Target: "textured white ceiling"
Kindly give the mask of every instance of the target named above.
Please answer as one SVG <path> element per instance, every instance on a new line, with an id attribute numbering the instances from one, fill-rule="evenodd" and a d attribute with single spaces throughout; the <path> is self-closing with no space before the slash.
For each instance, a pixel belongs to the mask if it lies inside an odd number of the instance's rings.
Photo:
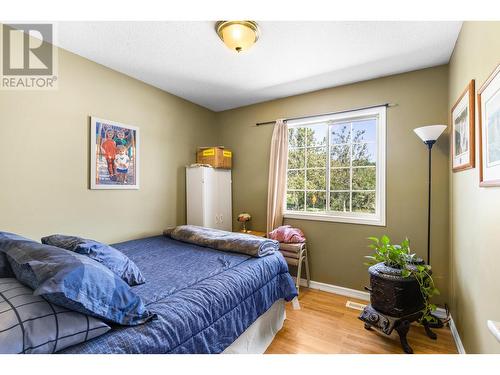
<path id="1" fill-rule="evenodd" d="M 58 22 L 58 45 L 82 56 L 210 109 L 219 111 L 315 90 L 448 63 L 461 27 L 461 22 L 337 22 L 259 22 L 262 37 L 253 48 L 244 53 L 236 54 L 224 46 L 214 31 L 214 22 L 209 21 L 176 22 Z"/>

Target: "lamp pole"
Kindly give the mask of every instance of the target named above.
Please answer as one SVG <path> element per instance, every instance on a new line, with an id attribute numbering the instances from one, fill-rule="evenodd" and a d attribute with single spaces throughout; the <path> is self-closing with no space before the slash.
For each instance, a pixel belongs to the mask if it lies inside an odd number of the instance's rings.
<path id="1" fill-rule="evenodd" d="M 424 142 L 428 147 L 428 203 L 428 207 L 427 230 L 427 262 L 430 266 L 430 245 L 431 223 L 431 194 L 432 188 L 431 190 L 432 180 L 432 147 L 436 141 L 434 140 L 428 140 Z"/>

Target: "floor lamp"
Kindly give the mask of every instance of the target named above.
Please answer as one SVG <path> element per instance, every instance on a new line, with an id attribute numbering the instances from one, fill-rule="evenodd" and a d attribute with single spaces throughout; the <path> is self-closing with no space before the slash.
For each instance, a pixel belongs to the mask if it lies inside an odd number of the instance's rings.
<path id="1" fill-rule="evenodd" d="M 445 125 L 432 125 L 416 128 L 413 130 L 420 138 L 428 148 L 428 203 L 427 238 L 427 264 L 431 265 L 430 241 L 431 229 L 431 192 L 432 170 L 432 148 L 441 134 L 443 133 L 447 126 Z M 434 315 L 435 321 L 429 325 L 434 328 L 443 328 L 445 321 L 435 316 Z M 448 310 L 447 306 L 445 303 L 446 310 Z"/>
<path id="2" fill-rule="evenodd" d="M 413 130 L 428 147 L 428 206 L 427 229 L 427 262 L 430 266 L 431 262 L 430 246 L 431 224 L 431 192 L 432 170 L 432 147 L 435 143 L 439 137 L 447 127 L 446 125 L 432 125 L 428 126 L 420 127 Z"/>

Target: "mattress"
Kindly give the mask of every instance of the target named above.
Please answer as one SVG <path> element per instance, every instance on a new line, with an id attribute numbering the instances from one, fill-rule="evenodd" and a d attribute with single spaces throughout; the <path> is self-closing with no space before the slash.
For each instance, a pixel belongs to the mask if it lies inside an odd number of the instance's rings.
<path id="1" fill-rule="evenodd" d="M 136 263 L 147 280 L 145 284 L 133 287 L 134 292 L 140 296 L 150 310 L 158 315 L 158 319 L 139 326 L 129 327 L 116 326 L 109 332 L 91 341 L 65 349 L 62 353 L 221 353 L 230 345 L 279 299 L 289 301 L 298 295 L 284 259 L 280 252 L 260 258 L 255 258 L 240 254 L 219 251 L 177 241 L 161 236 L 156 236 L 112 245 Z"/>

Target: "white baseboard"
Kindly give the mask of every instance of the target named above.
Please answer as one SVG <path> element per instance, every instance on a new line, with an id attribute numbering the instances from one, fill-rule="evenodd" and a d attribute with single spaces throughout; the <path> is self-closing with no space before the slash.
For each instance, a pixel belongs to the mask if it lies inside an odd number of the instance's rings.
<path id="1" fill-rule="evenodd" d="M 456 345 L 458 353 L 461 354 L 467 354 L 463 345 L 457 329 L 454 321 L 451 315 L 450 316 L 449 327 Z"/>
<path id="2" fill-rule="evenodd" d="M 452 316 L 450 315 L 448 324 L 458 352 L 460 354 L 466 354 L 466 352 L 463 345 L 457 329 Z M 446 310 L 442 308 L 437 308 L 434 314 L 437 317 L 443 319 L 447 318 Z"/>
<path id="3" fill-rule="evenodd" d="M 359 299 L 365 301 L 369 301 L 370 297 L 369 292 L 361 291 L 349 288 L 323 283 L 311 280 L 309 288 L 327 292 L 344 296 Z M 307 287 L 307 279 L 300 279 L 300 286 Z M 297 277 L 293 277 L 295 281 Z"/>
<path id="4" fill-rule="evenodd" d="M 367 292 L 344 287 L 314 281 L 310 280 L 310 288 L 344 296 L 358 299 L 366 301 L 370 301 L 370 294 Z M 458 331 L 451 315 L 449 323 L 450 330 L 459 354 L 466 354 L 465 350 L 461 341 Z M 435 315 L 439 318 L 446 318 L 446 310 L 442 308 L 437 308 Z M 307 280 L 301 278 L 300 282 L 300 286 L 307 287 Z M 295 281 L 297 277 L 293 277 Z"/>

